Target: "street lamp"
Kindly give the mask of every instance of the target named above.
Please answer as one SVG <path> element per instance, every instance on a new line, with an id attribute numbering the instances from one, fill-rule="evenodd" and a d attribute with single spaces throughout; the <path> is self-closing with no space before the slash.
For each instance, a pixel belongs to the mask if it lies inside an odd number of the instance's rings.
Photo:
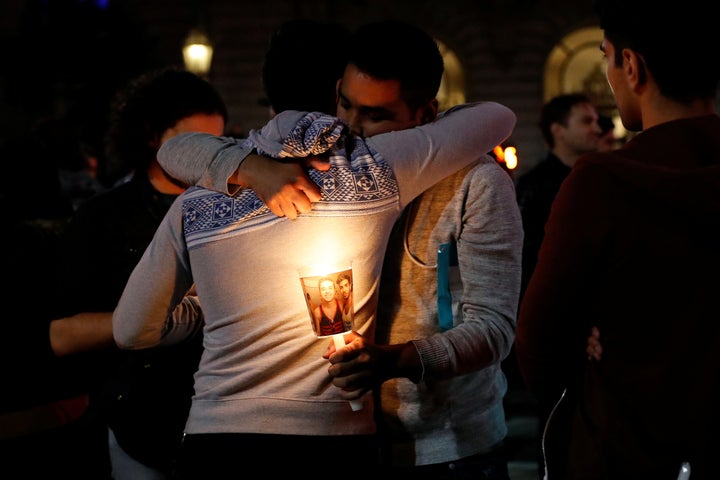
<path id="1" fill-rule="evenodd" d="M 186 39 L 183 48 L 183 55 L 185 67 L 187 70 L 204 77 L 209 73 L 212 60 L 213 48 L 206 34 L 201 29 L 192 29 Z"/>

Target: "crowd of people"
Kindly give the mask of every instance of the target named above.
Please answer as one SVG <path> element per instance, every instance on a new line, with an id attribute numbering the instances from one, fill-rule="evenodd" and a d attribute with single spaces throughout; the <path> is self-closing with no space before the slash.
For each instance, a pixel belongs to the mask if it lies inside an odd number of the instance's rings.
<path id="1" fill-rule="evenodd" d="M 267 124 L 240 139 L 226 134 L 228 114 L 224 100 L 208 80 L 174 67 L 145 72 L 119 91 L 111 105 L 104 154 L 129 174 L 112 185 L 88 187 L 89 194 L 71 197 L 61 175 L 47 163 L 52 144 L 34 152 L 44 166 L 31 176 L 51 201 L 32 198 L 13 211 L 3 246 L 12 279 L 11 299 L 35 306 L 22 321 L 9 322 L 1 352 L 15 367 L 7 379 L 11 393 L 0 402 L 0 448 L 7 467 L 21 478 L 60 476 L 82 479 L 180 480 L 235 477 L 239 470 L 302 474 L 330 473 L 358 479 L 377 474 L 400 474 L 418 478 L 510 480 L 506 393 L 517 384 L 531 391 L 535 403 L 539 479 L 713 478 L 720 395 L 720 327 L 712 320 L 719 250 L 720 122 L 715 106 L 720 69 L 696 47 L 714 42 L 709 20 L 686 8 L 653 5 L 653 22 L 644 22 L 649 3 L 643 0 L 596 0 L 607 74 L 622 125 L 635 135 L 621 144 L 612 135 L 614 126 L 582 91 L 562 94 L 543 104 L 539 125 L 548 155 L 515 181 L 489 153 L 511 136 L 517 118 L 510 109 L 487 98 L 438 112 L 437 95 L 445 65 L 434 38 L 413 24 L 391 19 L 367 23 L 355 29 L 305 19 L 286 22 L 270 37 L 261 75 L 271 114 Z M 312 75 L 305 75 L 306 59 L 292 53 L 313 29 L 332 33 L 334 41 Z M 1 146 L 16 155 L 34 134 Z M 694 65 L 692 75 L 681 74 L 674 62 L 680 57 Z M 298 281 L 309 268 L 316 272 L 311 283 Z M 6 187 L 0 193 L 9 199 L 22 193 Z M 89 155 L 80 148 L 73 158 L 87 162 Z"/>

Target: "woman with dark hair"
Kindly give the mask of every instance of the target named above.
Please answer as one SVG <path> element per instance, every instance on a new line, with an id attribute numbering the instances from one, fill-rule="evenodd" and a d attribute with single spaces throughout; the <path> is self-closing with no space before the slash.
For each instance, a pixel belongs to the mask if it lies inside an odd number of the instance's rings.
<path id="1" fill-rule="evenodd" d="M 132 172 L 127 179 L 111 189 L 84 202 L 74 215 L 67 230 L 60 298 L 64 316 L 71 318 L 80 312 L 103 312 L 102 324 L 111 325 L 111 314 L 135 265 L 139 261 L 170 205 L 188 187 L 168 175 L 156 160 L 156 153 L 164 141 L 178 134 L 188 132 L 223 133 L 227 117 L 226 106 L 217 90 L 207 81 L 190 72 L 175 68 L 164 68 L 139 76 L 117 95 L 113 103 L 106 140 L 107 159 L 119 170 Z M 199 332 L 187 342 L 170 348 L 145 350 L 136 352 L 120 351 L 113 346 L 110 327 L 110 348 L 103 348 L 96 363 L 98 381 L 92 386 L 90 410 L 103 422 L 107 421 L 113 479 L 162 479 L 169 476 L 175 451 L 179 446 L 192 392 L 193 374 L 200 358 L 202 337 Z"/>

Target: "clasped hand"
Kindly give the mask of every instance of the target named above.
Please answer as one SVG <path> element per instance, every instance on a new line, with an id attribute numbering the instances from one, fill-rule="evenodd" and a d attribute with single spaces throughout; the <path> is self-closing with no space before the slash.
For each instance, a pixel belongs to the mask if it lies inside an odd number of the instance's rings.
<path id="1" fill-rule="evenodd" d="M 385 356 L 379 347 L 371 344 L 356 332 L 351 332 L 344 335 L 346 346 L 338 351 L 331 342 L 323 357 L 331 362 L 328 372 L 333 379 L 332 384 L 341 389 L 341 397 L 346 400 L 353 400 L 359 398 L 386 379 L 379 376 Z"/>
<path id="2" fill-rule="evenodd" d="M 331 167 L 327 159 L 320 157 L 314 157 L 300 158 L 295 161 L 279 161 L 262 155 L 250 154 L 241 165 L 238 172 L 238 179 L 242 179 L 239 185 L 249 185 L 273 213 L 280 217 L 286 216 L 290 219 L 295 219 L 299 214 L 309 212 L 312 207 L 312 203 L 321 200 L 321 190 L 307 175 L 306 168 L 312 168 L 322 171 L 326 171 Z"/>

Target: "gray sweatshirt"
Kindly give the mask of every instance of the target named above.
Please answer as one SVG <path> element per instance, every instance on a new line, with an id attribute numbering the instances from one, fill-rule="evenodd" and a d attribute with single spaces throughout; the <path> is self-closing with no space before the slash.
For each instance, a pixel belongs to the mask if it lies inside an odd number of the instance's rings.
<path id="1" fill-rule="evenodd" d="M 507 385 L 500 363 L 509 353 L 513 343 L 520 282 L 523 231 L 512 180 L 493 158 L 486 156 L 476 163 L 448 177 L 426 191 L 409 206 L 391 236 L 383 269 L 377 324 L 377 342 L 396 344 L 412 341 L 420 354 L 424 378 L 416 384 L 405 378 L 389 379 L 381 388 L 381 416 L 392 451 L 391 462 L 397 465 L 421 465 L 447 462 L 487 451 L 500 443 L 507 434 L 503 401 Z M 455 249 L 457 257 L 437 253 Z M 439 311 L 447 312 L 447 320 L 442 320 Z M 447 301 L 443 301 L 443 291 L 449 294 Z"/>

